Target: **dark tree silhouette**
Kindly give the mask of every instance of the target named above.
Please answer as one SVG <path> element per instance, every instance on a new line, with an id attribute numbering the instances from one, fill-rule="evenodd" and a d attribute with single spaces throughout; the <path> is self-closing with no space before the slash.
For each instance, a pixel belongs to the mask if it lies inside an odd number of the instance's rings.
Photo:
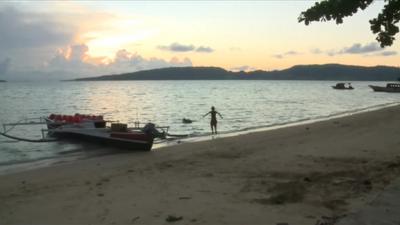
<path id="1" fill-rule="evenodd" d="M 300 14 L 298 21 L 303 22 L 308 26 L 313 21 L 324 21 L 335 20 L 337 24 L 343 23 L 343 18 L 355 14 L 359 9 L 363 10 L 369 6 L 374 0 L 323 0 L 323 1 L 315 3 L 315 5 Z M 377 34 L 376 40 L 379 42 L 381 47 L 389 46 L 392 45 L 395 38 L 394 36 L 399 32 L 399 28 L 396 24 L 400 19 L 400 0 L 385 0 L 385 4 L 384 7 L 377 17 L 369 21 L 371 25 L 371 31 L 375 34 Z"/>

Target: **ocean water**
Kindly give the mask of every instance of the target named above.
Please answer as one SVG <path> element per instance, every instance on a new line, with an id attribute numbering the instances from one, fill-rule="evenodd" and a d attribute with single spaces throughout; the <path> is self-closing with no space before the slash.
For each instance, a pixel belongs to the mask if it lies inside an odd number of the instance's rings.
<path id="1" fill-rule="evenodd" d="M 133 125 L 134 121 L 151 122 L 161 126 L 170 126 L 169 132 L 173 134 L 186 135 L 193 137 L 205 136 L 210 134 L 209 117 L 201 118 L 213 106 L 223 115 L 223 119 L 219 119 L 218 126 L 219 132 L 223 134 L 265 127 L 271 127 L 303 121 L 325 118 L 375 107 L 384 107 L 391 104 L 400 103 L 400 94 L 392 93 L 376 93 L 369 89 L 368 84 L 385 85 L 385 82 L 351 82 L 355 90 L 335 90 L 329 87 L 337 82 L 331 81 L 109 81 L 102 82 L 16 82 L 0 83 L 0 123 L 14 122 L 24 118 L 34 118 L 48 115 L 52 113 L 59 114 L 101 114 L 108 120 L 119 121 Z M 32 143 L 13 141 L 0 136 L 0 168 L 13 166 L 42 165 L 59 161 L 65 161 L 111 153 L 116 151 L 106 147 L 83 143 L 55 142 L 47 143 Z M 41 125 L 32 126 L 16 127 L 10 134 L 33 139 L 41 137 Z M 195 121 L 190 124 L 182 124 L 182 118 L 187 118 Z"/>

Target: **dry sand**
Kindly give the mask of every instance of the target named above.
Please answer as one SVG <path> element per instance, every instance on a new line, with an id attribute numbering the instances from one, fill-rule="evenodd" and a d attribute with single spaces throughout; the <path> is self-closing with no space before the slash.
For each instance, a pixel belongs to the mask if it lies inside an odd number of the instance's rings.
<path id="1" fill-rule="evenodd" d="M 254 133 L 234 137 L 222 138 L 196 143 L 182 144 L 150 152 L 134 152 L 111 155 L 52 166 L 35 170 L 0 176 L 0 224 L 268 224 L 313 225 L 322 218 L 330 223 L 345 216 L 350 212 L 355 211 L 371 201 L 400 174 L 400 105 L 380 110 L 311 124 Z"/>

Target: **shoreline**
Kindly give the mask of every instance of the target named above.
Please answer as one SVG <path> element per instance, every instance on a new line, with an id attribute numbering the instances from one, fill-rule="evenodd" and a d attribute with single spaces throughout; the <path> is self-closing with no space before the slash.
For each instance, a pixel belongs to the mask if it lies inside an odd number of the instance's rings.
<path id="1" fill-rule="evenodd" d="M 162 149 L 186 143 L 193 143 L 206 141 L 210 141 L 215 139 L 240 136 L 242 135 L 274 130 L 293 127 L 331 120 L 378 110 L 400 105 L 400 103 L 392 102 L 353 110 L 334 114 L 326 116 L 321 116 L 312 119 L 308 118 L 297 121 L 278 124 L 274 124 L 265 126 L 246 128 L 241 130 L 235 131 L 222 132 L 217 135 L 205 134 L 197 136 L 192 136 L 185 138 L 179 138 L 169 141 L 161 143 L 155 143 L 153 146 L 152 151 L 164 151 Z M 67 155 L 56 157 L 47 157 L 22 161 L 15 163 L 3 163 L 0 167 L 0 175 L 10 174 L 42 168 L 50 167 L 53 165 L 63 163 L 70 163 L 76 161 L 84 160 L 92 158 L 100 157 L 104 154 L 88 156 L 80 155 Z M 108 154 L 113 154 L 111 150 Z"/>
<path id="2" fill-rule="evenodd" d="M 400 158 L 398 137 L 400 133 L 400 105 L 373 111 L 302 125 L 192 143 L 184 143 L 166 148 L 162 151 L 123 153 L 98 157 L 12 174 L 0 175 L 2 182 L 0 186 L 0 224 L 15 224 L 37 223 L 46 224 L 70 224 L 74 223 L 87 224 L 167 224 L 167 218 L 181 218 L 174 224 L 272 224 L 283 223 L 303 225 L 314 224 L 323 217 L 338 220 L 368 204 L 394 181 L 400 177 Z"/>
<path id="3" fill-rule="evenodd" d="M 221 138 L 232 137 L 259 132 L 275 130 L 284 128 L 288 128 L 297 126 L 310 124 L 325 121 L 351 116 L 368 112 L 376 111 L 400 105 L 400 102 L 393 102 L 391 103 L 386 103 L 369 107 L 366 107 L 338 113 L 333 114 L 325 116 L 319 116 L 315 118 L 308 118 L 296 121 L 255 127 L 245 128 L 237 131 L 233 131 L 221 132 L 216 135 L 209 133 L 197 136 L 190 136 L 186 138 L 177 138 L 176 141 L 174 140 L 169 143 L 162 143 L 154 145 L 152 149 L 157 149 L 156 151 L 163 148 L 168 147 L 174 146 L 183 143 L 192 143 L 204 141 L 208 141 L 212 140 L 216 138 Z"/>

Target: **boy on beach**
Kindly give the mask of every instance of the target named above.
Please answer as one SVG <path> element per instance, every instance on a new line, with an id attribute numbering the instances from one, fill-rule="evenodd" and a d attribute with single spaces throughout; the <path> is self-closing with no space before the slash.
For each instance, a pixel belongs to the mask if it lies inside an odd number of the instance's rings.
<path id="1" fill-rule="evenodd" d="M 212 110 L 204 115 L 203 114 L 203 118 L 209 114 L 211 114 L 211 119 L 210 123 L 212 134 L 214 134 L 214 130 L 215 130 L 215 134 L 217 134 L 217 121 L 216 114 L 218 114 L 219 115 L 221 119 L 223 119 L 222 115 L 218 112 L 216 111 L 214 106 L 212 106 L 211 109 Z"/>

